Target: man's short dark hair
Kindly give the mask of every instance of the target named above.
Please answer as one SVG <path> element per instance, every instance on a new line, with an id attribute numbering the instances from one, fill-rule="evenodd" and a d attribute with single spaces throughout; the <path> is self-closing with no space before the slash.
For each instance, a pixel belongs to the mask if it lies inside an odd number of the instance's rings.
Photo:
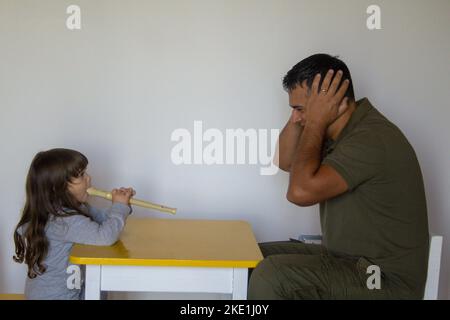
<path id="1" fill-rule="evenodd" d="M 301 85 L 306 80 L 307 87 L 310 89 L 315 76 L 317 73 L 321 73 L 321 77 L 320 86 L 328 70 L 333 69 L 336 73 L 339 69 L 343 71 L 343 75 L 342 79 L 348 79 L 350 82 L 345 96 L 354 100 L 355 100 L 353 85 L 350 72 L 345 63 L 336 57 L 326 54 L 315 54 L 301 61 L 292 68 L 285 76 L 283 80 L 283 86 L 286 91 L 294 90 L 297 85 Z"/>

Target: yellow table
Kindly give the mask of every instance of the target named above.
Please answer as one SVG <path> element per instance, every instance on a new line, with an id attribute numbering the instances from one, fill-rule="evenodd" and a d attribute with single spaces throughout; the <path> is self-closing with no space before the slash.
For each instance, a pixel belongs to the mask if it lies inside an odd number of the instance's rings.
<path id="1" fill-rule="evenodd" d="M 111 247 L 80 245 L 74 245 L 69 261 L 75 264 L 86 265 L 86 280 L 85 293 L 86 299 L 100 299 L 100 291 L 167 292 L 198 292 L 231 294 L 232 299 L 246 299 L 248 268 L 254 268 L 263 258 L 249 224 L 243 221 L 188 220 L 136 218 L 129 218 L 118 242 Z"/>

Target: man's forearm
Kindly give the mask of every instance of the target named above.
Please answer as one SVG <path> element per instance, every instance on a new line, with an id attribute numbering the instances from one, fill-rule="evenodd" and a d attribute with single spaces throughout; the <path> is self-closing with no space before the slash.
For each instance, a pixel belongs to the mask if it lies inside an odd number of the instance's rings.
<path id="1" fill-rule="evenodd" d="M 299 140 L 302 134 L 303 129 L 299 124 L 288 121 L 288 122 L 283 129 L 280 134 L 279 140 L 278 151 L 279 161 L 278 161 L 280 169 L 287 171 L 289 171 L 292 164 Z"/>
<path id="2" fill-rule="evenodd" d="M 292 187 L 293 182 L 295 182 L 295 186 L 305 186 L 318 170 L 321 162 L 321 154 L 326 128 L 322 125 L 318 123 L 307 123 L 300 138 L 291 168 L 290 183 L 289 187 Z"/>

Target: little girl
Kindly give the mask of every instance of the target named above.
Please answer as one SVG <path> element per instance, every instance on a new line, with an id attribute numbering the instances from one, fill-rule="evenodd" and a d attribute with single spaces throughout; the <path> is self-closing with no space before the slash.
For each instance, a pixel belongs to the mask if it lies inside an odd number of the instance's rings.
<path id="1" fill-rule="evenodd" d="M 86 172 L 88 161 L 84 155 L 74 150 L 62 149 L 54 149 L 44 152 L 40 152 L 34 157 L 29 170 L 26 183 L 26 200 L 22 216 L 14 233 L 15 251 L 14 261 L 21 263 L 25 262 L 28 266 L 28 276 L 26 280 L 25 295 L 27 299 L 65 299 L 76 300 L 82 298 L 82 289 L 69 289 L 67 283 L 70 251 L 74 243 L 109 246 L 116 242 L 128 216 L 132 212 L 128 202 L 134 194 L 134 190 L 130 188 L 113 189 L 112 194 L 112 206 L 105 210 L 96 209 L 86 203 L 88 197 L 87 190 L 90 186 L 90 177 Z"/>

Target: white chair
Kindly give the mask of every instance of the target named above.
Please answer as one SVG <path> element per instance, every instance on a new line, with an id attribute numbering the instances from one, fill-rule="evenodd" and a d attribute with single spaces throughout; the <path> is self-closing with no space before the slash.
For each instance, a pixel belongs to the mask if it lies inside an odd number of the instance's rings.
<path id="1" fill-rule="evenodd" d="M 438 235 L 432 235 L 430 239 L 430 245 L 428 263 L 428 267 L 427 276 L 424 295 L 424 300 L 437 300 L 438 296 L 440 269 L 442 249 L 443 237 Z M 321 242 L 323 236 L 319 235 L 300 235 L 298 240 L 305 243 L 313 243 L 317 244 Z"/>
<path id="2" fill-rule="evenodd" d="M 424 300 L 437 300 L 438 296 L 438 292 L 440 269 L 441 259 L 443 236 L 433 235 L 430 240 L 430 247 L 428 263 L 428 268 L 427 277 L 424 296 Z"/>

